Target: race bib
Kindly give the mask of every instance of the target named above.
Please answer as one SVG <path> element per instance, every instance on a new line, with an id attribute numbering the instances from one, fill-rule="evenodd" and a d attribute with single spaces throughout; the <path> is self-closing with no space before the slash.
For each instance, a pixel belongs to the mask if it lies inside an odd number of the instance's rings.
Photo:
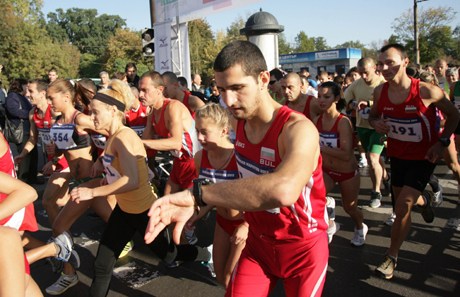
<path id="1" fill-rule="evenodd" d="M 388 137 L 401 141 L 408 142 L 421 142 L 423 138 L 421 120 L 419 117 L 415 118 L 405 118 L 405 119 L 386 117 L 391 120 L 387 123 L 391 126 L 390 132 L 388 133 Z"/>
<path id="2" fill-rule="evenodd" d="M 62 150 L 68 150 L 73 148 L 77 146 L 72 138 L 75 128 L 75 124 L 56 124 L 51 128 L 50 135 L 51 137 L 58 148 Z"/>
<path id="3" fill-rule="evenodd" d="M 37 128 L 39 133 L 39 137 L 41 138 L 43 143 L 46 145 L 50 144 L 51 142 L 50 128 Z"/>
<path id="4" fill-rule="evenodd" d="M 105 149 L 106 143 L 106 137 L 104 135 L 100 134 L 91 134 L 91 137 L 93 142 L 97 148 L 101 149 Z"/>
<path id="5" fill-rule="evenodd" d="M 114 158 L 114 156 L 105 154 L 103 158 L 103 165 L 106 173 L 107 181 L 110 184 L 121 178 L 121 175 L 111 164 Z"/>
<path id="6" fill-rule="evenodd" d="M 337 148 L 338 146 L 338 137 L 337 133 L 329 133 L 321 132 L 319 133 L 320 139 L 320 145 L 323 147 Z"/>
<path id="7" fill-rule="evenodd" d="M 369 119 L 369 117 L 371 109 L 370 107 L 367 107 L 363 108 L 363 109 L 359 111 L 359 113 L 362 119 L 367 120 Z"/>
<path id="8" fill-rule="evenodd" d="M 140 137 L 142 137 L 143 132 L 146 126 L 144 125 L 140 125 L 142 126 L 131 126 L 130 128 Z"/>

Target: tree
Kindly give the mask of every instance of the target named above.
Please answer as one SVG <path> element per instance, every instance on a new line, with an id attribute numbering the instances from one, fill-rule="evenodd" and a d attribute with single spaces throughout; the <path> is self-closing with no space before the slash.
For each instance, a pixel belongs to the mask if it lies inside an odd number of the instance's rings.
<path id="1" fill-rule="evenodd" d="M 420 59 L 420 63 L 426 63 L 445 56 L 455 54 L 455 40 L 451 37 L 455 34 L 449 25 L 454 19 L 456 13 L 451 7 L 440 7 L 436 8 L 429 8 L 425 9 L 421 7 L 418 10 L 419 37 Z M 413 9 L 408 9 L 399 17 L 394 20 L 392 27 L 396 36 L 406 48 L 410 59 L 414 56 L 414 21 Z"/>
<path id="2" fill-rule="evenodd" d="M 97 9 L 91 9 L 71 8 L 65 12 L 61 9 L 57 9 L 56 12 L 51 12 L 47 14 L 48 22 L 46 28 L 51 37 L 59 42 L 67 41 L 77 46 L 82 53 L 90 53 L 97 56 L 102 56 L 105 51 L 104 47 L 108 42 L 109 38 L 113 36 L 117 29 L 127 26 L 125 20 L 117 15 L 104 15 L 97 16 Z"/>
<path id="3" fill-rule="evenodd" d="M 104 63 L 104 70 L 110 74 L 117 71 L 125 72 L 126 63 L 132 62 L 136 64 L 137 68 L 142 67 L 141 65 L 145 66 L 149 69 L 153 69 L 152 59 L 143 56 L 142 51 L 142 40 L 139 32 L 134 32 L 127 28 L 125 29 L 120 28 L 116 30 L 114 37 L 109 38 L 103 59 Z"/>
<path id="4" fill-rule="evenodd" d="M 347 48 L 352 48 L 361 49 L 362 53 L 362 57 L 371 57 L 372 55 L 371 51 L 366 47 L 366 45 L 362 43 L 358 40 L 354 41 L 352 40 L 335 46 L 334 49 Z"/>
<path id="5" fill-rule="evenodd" d="M 282 55 L 289 54 L 293 52 L 293 49 L 290 43 L 288 41 L 287 43 L 286 37 L 284 33 L 279 33 L 278 40 L 278 44 L 279 54 Z"/>
<path id="6" fill-rule="evenodd" d="M 197 73 L 203 76 L 203 80 L 205 80 L 207 76 L 212 74 L 214 72 L 212 71 L 214 60 L 211 60 L 206 50 L 209 47 L 215 46 L 213 34 L 211 30 L 211 27 L 208 22 L 204 19 L 198 19 L 191 21 L 188 25 L 188 30 L 190 49 L 191 73 Z"/>
<path id="7" fill-rule="evenodd" d="M 308 37 L 308 36 L 304 31 L 300 31 L 300 32 L 295 38 L 295 47 L 294 51 L 298 53 L 303 52 L 308 52 L 315 51 L 315 41 L 313 37 Z"/>
<path id="8" fill-rule="evenodd" d="M 327 45 L 327 42 L 325 38 L 323 37 L 315 37 L 317 38 L 313 38 L 315 46 L 315 50 L 318 51 L 327 50 L 331 48 Z"/>

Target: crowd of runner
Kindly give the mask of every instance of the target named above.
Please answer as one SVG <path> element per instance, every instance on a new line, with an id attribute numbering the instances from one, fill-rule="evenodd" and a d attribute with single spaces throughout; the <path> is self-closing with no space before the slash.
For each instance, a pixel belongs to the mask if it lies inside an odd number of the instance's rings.
<path id="1" fill-rule="evenodd" d="M 359 168 L 368 166 L 372 185 L 369 207 L 378 208 L 384 195 L 391 196 L 393 211 L 385 223 L 392 226 L 391 243 L 381 262 L 374 263 L 376 275 L 390 280 L 397 265 L 398 253 L 410 230 L 412 206 L 417 204 L 426 223 L 434 222 L 434 209 L 442 203 L 442 188 L 433 172 L 438 161 L 443 157 L 460 185 L 460 168 L 457 157 L 460 129 L 460 86 L 458 68 L 448 68 L 445 60 L 438 60 L 434 66 L 410 65 L 405 49 L 397 44 L 386 45 L 380 51 L 377 62 L 365 56 L 344 75 L 320 71 L 315 79 L 306 71 L 286 73 L 280 69 L 268 70 L 263 55 L 257 46 L 245 41 L 235 41 L 226 46 L 218 55 L 214 64 L 214 74 L 202 88 L 200 75 L 193 75 L 191 92 L 187 88 L 187 79 L 168 72 L 148 71 L 139 77 L 134 63 L 127 64 L 124 73 L 100 72 L 101 82 L 98 86 L 90 79 L 72 80 L 60 78 L 56 69 L 49 70 L 49 79 L 12 80 L 2 108 L 8 120 L 24 128 L 21 141 L 17 144 L 18 154 L 14 158 L 6 138 L 0 132 L 0 237 L 0 296 L 41 296 L 43 290 L 52 295 L 59 295 L 78 283 L 79 254 L 75 251 L 70 228 L 89 207 L 106 222 L 95 260 L 90 296 L 106 296 L 109 292 L 113 269 L 117 260 L 133 249 L 133 236 L 137 232 L 143 236 L 150 250 L 171 269 L 186 261 L 200 261 L 226 290 L 226 296 L 267 296 L 281 278 L 287 296 L 320 296 L 326 279 L 330 243 L 341 225 L 335 221 L 335 198 L 328 196 L 337 183 L 345 212 L 354 222 L 354 233 L 350 240 L 352 247 L 365 244 L 368 227 L 358 201 L 361 177 Z M 38 230 L 33 204 L 38 194 L 28 184 L 37 183 L 37 146 L 40 142 L 46 149 L 46 163 L 42 170 L 47 179 L 46 189 L 41 197 L 52 231 L 49 242 L 41 242 L 32 236 Z M 213 245 L 198 247 L 194 224 L 215 209 L 217 213 Z M 46 258 L 57 281 L 47 288 L 39 288 L 30 275 L 29 264 Z M 159 152 L 171 155 L 172 165 L 167 182 L 162 180 L 155 158 Z M 390 170 L 386 170 L 385 163 L 389 158 Z"/>

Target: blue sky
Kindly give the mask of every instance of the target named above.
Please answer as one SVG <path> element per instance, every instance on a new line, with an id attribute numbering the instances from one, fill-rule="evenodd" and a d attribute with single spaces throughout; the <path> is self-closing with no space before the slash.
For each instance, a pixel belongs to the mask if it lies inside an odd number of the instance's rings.
<path id="1" fill-rule="evenodd" d="M 261 8 L 265 11 L 269 12 L 276 17 L 280 25 L 284 25 L 284 32 L 289 42 L 293 42 L 296 35 L 302 30 L 310 37 L 325 37 L 328 45 L 333 46 L 352 40 L 358 40 L 365 44 L 375 41 L 387 39 L 394 32 L 391 28 L 393 21 L 408 9 L 413 7 L 413 0 L 345 0 L 339 1 L 335 0 L 323 1 L 299 0 L 268 0 L 237 9 L 209 16 L 206 18 L 214 32 L 219 29 L 226 29 L 239 15 L 244 16 L 248 13 L 255 13 Z M 138 30 L 150 26 L 149 0 L 110 0 L 88 0 L 70 1 L 44 0 L 43 11 L 45 15 L 49 12 L 53 12 L 58 8 L 68 9 L 72 7 L 85 8 L 96 8 L 99 14 L 117 14 L 126 20 L 128 27 Z M 451 25 L 453 27 L 460 25 L 460 0 L 430 0 L 417 5 L 422 8 L 445 6 L 452 7 L 457 14 Z"/>

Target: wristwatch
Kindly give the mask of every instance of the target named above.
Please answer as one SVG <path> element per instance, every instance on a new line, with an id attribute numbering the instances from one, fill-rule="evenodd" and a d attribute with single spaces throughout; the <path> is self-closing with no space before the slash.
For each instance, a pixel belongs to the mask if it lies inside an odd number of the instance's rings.
<path id="1" fill-rule="evenodd" d="M 448 147 L 449 146 L 451 141 L 449 140 L 451 139 L 444 137 L 442 137 L 437 140 L 442 143 L 445 147 Z"/>
<path id="2" fill-rule="evenodd" d="M 194 180 L 193 181 L 193 195 L 195 199 L 196 204 L 199 206 L 207 206 L 207 205 L 202 199 L 202 185 L 209 185 L 214 183 L 210 180 L 206 178 L 199 178 Z"/>

